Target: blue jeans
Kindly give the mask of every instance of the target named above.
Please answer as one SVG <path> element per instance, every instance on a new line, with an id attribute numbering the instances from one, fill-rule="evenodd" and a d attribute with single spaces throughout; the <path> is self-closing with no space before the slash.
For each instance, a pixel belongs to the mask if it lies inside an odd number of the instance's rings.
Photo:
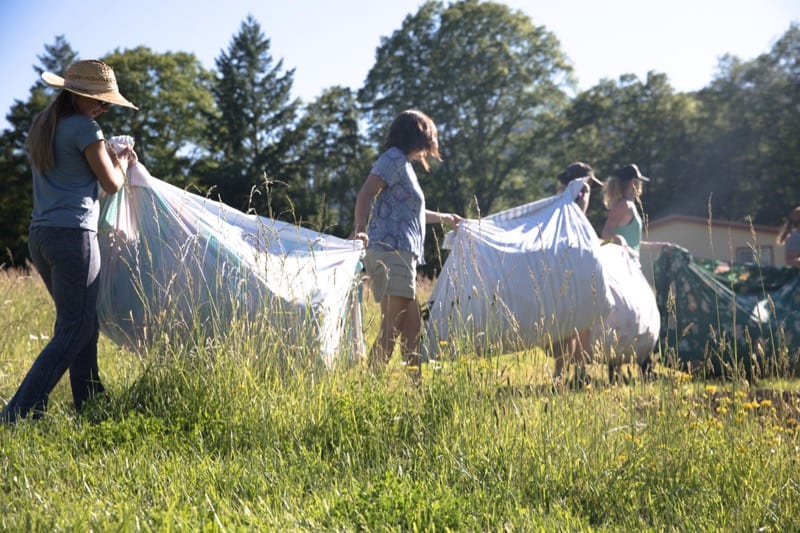
<path id="1" fill-rule="evenodd" d="M 43 280 L 55 304 L 56 319 L 52 338 L 36 359 L 14 396 L 0 415 L 0 420 L 10 423 L 31 413 L 34 418 L 40 417 L 46 409 L 49 395 L 64 373 L 69 370 L 73 399 L 78 412 L 87 399 L 105 390 L 99 380 L 97 353 L 99 326 L 96 310 L 99 286 L 100 256 L 96 231 L 69 228 L 35 227 L 29 231 L 29 249 L 33 263 Z"/>

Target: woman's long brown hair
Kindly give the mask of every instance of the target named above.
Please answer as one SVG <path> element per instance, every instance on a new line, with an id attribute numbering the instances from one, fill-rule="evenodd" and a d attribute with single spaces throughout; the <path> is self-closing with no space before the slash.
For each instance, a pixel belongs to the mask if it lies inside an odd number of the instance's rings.
<path id="1" fill-rule="evenodd" d="M 29 154 L 29 160 L 33 168 L 41 174 L 45 174 L 54 168 L 55 160 L 53 142 L 58 121 L 77 112 L 72 93 L 62 90 L 43 111 L 36 115 L 28 134 L 27 143 Z"/>

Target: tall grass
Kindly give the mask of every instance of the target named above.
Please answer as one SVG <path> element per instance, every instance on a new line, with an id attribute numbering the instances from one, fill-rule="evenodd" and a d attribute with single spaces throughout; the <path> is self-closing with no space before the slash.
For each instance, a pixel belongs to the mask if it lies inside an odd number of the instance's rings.
<path id="1" fill-rule="evenodd" d="M 378 377 L 352 364 L 325 371 L 313 365 L 285 364 L 311 357 L 310 346 L 271 343 L 269 325 L 233 321 L 224 336 L 181 343 L 163 337 L 142 354 L 132 354 L 101 340 L 101 375 L 110 393 L 107 403 L 94 404 L 81 416 L 74 415 L 66 379 L 55 389 L 46 418 L 0 428 L 0 530 L 8 531 L 95 530 L 308 530 L 653 530 L 800 531 L 799 445 L 797 431 L 800 409 L 795 382 L 764 381 L 758 389 L 739 379 L 720 384 L 689 380 L 678 372 L 662 372 L 655 381 L 611 386 L 597 382 L 579 391 L 553 391 L 547 381 L 552 360 L 538 349 L 481 359 L 459 351 L 459 359 L 425 368 L 421 386 L 413 385 L 396 360 Z M 3 348 L 0 364 L 0 398 L 8 400 L 50 333 L 53 308 L 40 280 L 4 270 L 1 277 Z M 378 309 L 370 301 L 365 307 L 368 342 L 375 337 Z"/>

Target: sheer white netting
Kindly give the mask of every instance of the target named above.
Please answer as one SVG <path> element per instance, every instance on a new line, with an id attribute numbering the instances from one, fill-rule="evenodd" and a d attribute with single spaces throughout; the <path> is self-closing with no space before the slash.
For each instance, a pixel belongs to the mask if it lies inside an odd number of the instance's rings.
<path id="1" fill-rule="evenodd" d="M 224 204 L 178 188 L 151 176 L 142 163 L 130 166 L 126 185 L 117 194 L 101 198 L 101 218 L 98 236 L 102 258 L 101 287 L 98 311 L 102 332 L 118 344 L 138 350 L 161 334 L 180 336 L 214 335 L 223 332 L 239 319 L 266 321 L 287 347 L 312 344 L 328 366 L 340 356 L 358 357 L 363 349 L 358 289 L 362 241 L 346 240 L 268 218 L 243 213 Z M 133 138 L 122 136 L 111 138 L 112 147 L 133 146 Z"/>
<path id="2" fill-rule="evenodd" d="M 589 328 L 595 353 L 609 355 L 635 352 L 638 358 L 649 356 L 655 344 L 660 326 L 655 297 L 638 265 L 621 246 L 602 245 L 587 218 L 573 200 L 584 183 L 576 179 L 560 194 L 477 220 L 467 220 L 445 236 L 443 247 L 450 251 L 428 303 L 428 313 L 422 350 L 428 358 L 451 357 L 460 349 L 499 353 L 539 346 L 550 348 L 555 342 Z"/>

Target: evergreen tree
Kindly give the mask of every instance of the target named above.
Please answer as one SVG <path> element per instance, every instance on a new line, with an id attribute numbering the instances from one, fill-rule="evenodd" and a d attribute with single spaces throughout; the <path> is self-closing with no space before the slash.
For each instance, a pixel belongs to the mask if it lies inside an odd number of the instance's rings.
<path id="1" fill-rule="evenodd" d="M 466 214 L 475 201 L 483 214 L 541 196 L 541 183 L 532 179 L 547 162 L 544 157 L 554 133 L 551 123 L 567 101 L 561 86 L 571 84 L 571 71 L 554 35 L 542 27 L 534 25 L 528 16 L 499 3 L 462 0 L 445 6 L 440 2 L 429 2 L 404 20 L 401 28 L 383 40 L 376 53 L 376 60 L 358 97 L 368 111 L 375 142 L 382 142 L 392 119 L 405 108 L 415 107 L 431 116 L 439 128 L 440 149 L 444 163 L 434 168 L 430 176 L 420 175 L 429 208 Z"/>
<path id="2" fill-rule="evenodd" d="M 233 39 L 228 49 L 216 59 L 217 75 L 212 92 L 219 114 L 210 118 L 207 136 L 212 158 L 203 167 L 203 183 L 214 188 L 212 193 L 233 207 L 244 210 L 252 207 L 263 214 L 292 217 L 292 202 L 287 190 L 292 181 L 300 178 L 287 164 L 287 155 L 297 139 L 295 128 L 300 102 L 291 98 L 294 70 L 283 72 L 283 60 L 274 61 L 270 53 L 270 40 L 266 38 L 259 24 L 252 16 L 248 16 Z M 254 188 L 267 194 L 252 195 Z"/>

